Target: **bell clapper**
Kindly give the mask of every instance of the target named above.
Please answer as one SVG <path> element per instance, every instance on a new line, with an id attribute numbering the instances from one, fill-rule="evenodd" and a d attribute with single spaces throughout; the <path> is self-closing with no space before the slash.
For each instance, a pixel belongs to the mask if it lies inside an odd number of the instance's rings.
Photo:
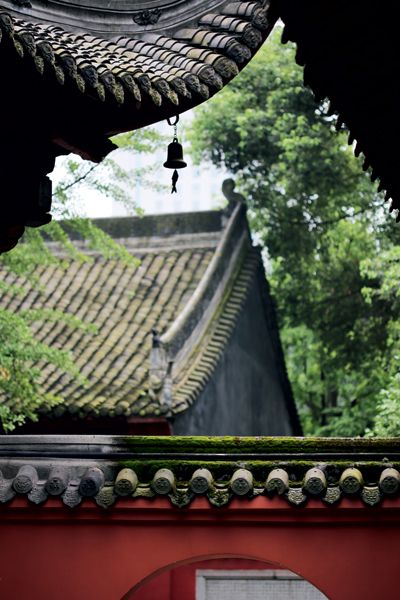
<path id="1" fill-rule="evenodd" d="M 172 142 L 168 145 L 167 156 L 167 160 L 165 161 L 163 166 L 167 168 L 174 169 L 172 177 L 172 186 L 171 193 L 176 193 L 177 191 L 176 185 L 179 176 L 177 170 L 177 169 L 184 168 L 188 165 L 183 159 L 183 152 L 182 145 L 179 143 L 177 135 L 177 125 L 179 121 L 179 115 L 176 115 L 174 123 L 168 118 L 167 119 L 168 124 L 174 127 L 174 133 Z"/>

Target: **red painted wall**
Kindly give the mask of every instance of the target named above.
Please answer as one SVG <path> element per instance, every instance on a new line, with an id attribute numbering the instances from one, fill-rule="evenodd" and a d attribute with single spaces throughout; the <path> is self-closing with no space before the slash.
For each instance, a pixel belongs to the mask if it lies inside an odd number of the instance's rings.
<path id="1" fill-rule="evenodd" d="M 67 510 L 57 499 L 51 499 L 42 507 L 31 506 L 24 498 L 16 498 L 11 504 L 0 509 L 0 599 L 8 600 L 130 600 L 144 582 L 171 568 L 206 559 L 243 557 L 272 563 L 294 571 L 320 589 L 332 600 L 392 599 L 396 597 L 398 587 L 400 531 L 400 498 L 388 499 L 379 507 L 368 508 L 358 499 L 345 499 L 336 507 L 323 506 L 320 500 L 310 500 L 306 507 L 297 510 L 280 497 L 271 499 L 261 496 L 252 500 L 236 499 L 225 509 L 211 508 L 205 498 L 198 498 L 188 509 L 174 509 L 167 499 L 143 500 L 121 500 L 107 512 L 88 501 L 75 510 Z"/>

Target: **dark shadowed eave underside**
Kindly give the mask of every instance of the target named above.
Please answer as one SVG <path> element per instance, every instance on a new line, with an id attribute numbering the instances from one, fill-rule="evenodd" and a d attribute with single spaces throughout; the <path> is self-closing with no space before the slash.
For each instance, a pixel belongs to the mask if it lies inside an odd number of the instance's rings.
<path id="1" fill-rule="evenodd" d="M 2 173 L 3 218 L 0 224 L 0 253 L 14 248 L 26 227 L 43 225 L 51 219 L 51 182 L 47 175 L 53 169 L 56 156 L 74 151 L 85 159 L 100 161 L 116 146 L 108 138 L 115 133 L 137 129 L 183 112 L 208 99 L 233 78 L 248 62 L 268 35 L 274 24 L 268 13 L 269 3 L 256 1 L 176 0 L 160 0 L 159 7 L 148 9 L 148 2 L 120 2 L 51 0 L 26 2 L 2 0 L 0 4 L 0 55 L 2 80 L 6 83 L 0 98 L 0 112 L 11 117 L 2 121 L 2 139 L 0 146 Z M 21 140 L 23 138 L 24 178 L 19 177 L 20 170 Z"/>
<path id="2" fill-rule="evenodd" d="M 318 99 L 329 98 L 332 112 L 338 114 L 338 129 L 344 122 L 350 131 L 350 143 L 356 142 L 355 153 L 365 155 L 364 169 L 371 169 L 371 178 L 380 180 L 379 187 L 392 201 L 391 209 L 400 209 L 400 186 L 397 174 L 397 149 L 400 132 L 397 102 L 398 45 L 396 4 L 339 0 L 333 4 L 314 0 L 272 0 L 268 2 L 254 2 L 199 0 L 160 0 L 157 7 L 148 8 L 147 2 L 121 2 L 50 0 L 46 2 L 2 0 L 0 4 L 0 54 L 4 87 L 0 100 L 1 111 L 12 118 L 3 120 L 3 141 L 0 147 L 4 166 L 3 195 L 8 201 L 0 228 L 0 252 L 11 250 L 27 226 L 48 223 L 51 198 L 51 182 L 45 175 L 53 169 L 55 156 L 73 151 L 88 159 L 99 161 L 115 147 L 108 138 L 113 133 L 136 129 L 185 111 L 206 100 L 225 85 L 244 67 L 267 37 L 278 17 L 285 22 L 284 39 L 296 41 L 298 47 L 297 60 L 305 69 L 305 82 L 310 85 Z M 18 178 L 21 137 L 26 148 L 25 175 L 17 194 L 15 183 Z"/>
<path id="3" fill-rule="evenodd" d="M 0 503 L 9 502 L 18 495 L 25 496 L 34 504 L 44 504 L 49 497 L 59 497 L 63 504 L 71 508 L 76 507 L 85 499 L 92 498 L 102 509 L 117 505 L 119 497 L 133 500 L 143 498 L 168 497 L 172 505 L 182 508 L 189 505 L 197 496 L 206 496 L 211 505 L 218 507 L 225 506 L 236 496 L 249 501 L 262 494 L 267 500 L 278 494 L 294 506 L 305 506 L 309 499 L 319 499 L 322 504 L 335 505 L 344 497 L 359 499 L 367 506 L 376 506 L 386 497 L 397 497 L 400 489 L 400 439 L 364 440 L 360 439 L 290 438 L 260 437 L 256 438 L 128 437 L 88 436 L 0 436 Z"/>
<path id="4" fill-rule="evenodd" d="M 15 54 L 15 75 L 18 79 L 24 76 L 24 68 L 36 73 L 38 85 L 57 101 L 61 88 L 69 95 L 89 121 L 86 125 L 97 137 L 97 157 L 95 146 L 90 157 L 90 140 L 81 140 L 88 157 L 98 159 L 108 151 L 106 142 L 100 143 L 100 136 L 138 128 L 191 108 L 210 97 L 239 72 L 255 53 L 272 28 L 265 5 L 261 2 L 190 2 L 178 3 L 178 8 L 188 6 L 188 11 L 174 10 L 173 1 L 169 8 L 161 9 L 160 17 L 155 23 L 135 24 L 131 13 L 125 16 L 120 13 L 105 12 L 96 30 L 96 22 L 84 17 L 84 10 L 74 15 L 69 3 L 47 3 L 47 10 L 42 3 L 32 2 L 32 8 L 17 6 L 15 2 L 2 1 L 0 5 L 4 10 L 0 15 L 1 55 L 10 61 Z M 54 131 L 54 142 L 68 149 L 75 146 L 79 152 L 79 140 L 63 139 L 63 131 Z M 112 26 L 113 15 L 118 21 Z"/>
<path id="5" fill-rule="evenodd" d="M 106 3 L 101 1 L 79 2 L 18 2 L 3 0 L 0 4 L 0 53 L 3 63 L 11 63 L 4 75 L 16 74 L 4 97 L 9 95 L 12 108 L 14 88 L 16 97 L 24 94 L 24 78 L 31 94 L 30 103 L 38 113 L 33 96 L 43 91 L 56 114 L 64 96 L 67 105 L 79 107 L 72 120 L 65 114 L 49 134 L 52 142 L 65 150 L 74 149 L 87 158 L 98 160 L 113 148 L 105 136 L 120 131 L 138 128 L 184 111 L 209 98 L 243 68 L 269 34 L 278 17 L 285 21 L 284 40 L 293 40 L 298 46 L 297 61 L 304 66 L 305 83 L 311 86 L 318 99 L 329 98 L 332 112 L 338 114 L 338 127 L 345 123 L 350 131 L 350 142 L 356 141 L 355 152 L 365 156 L 364 169 L 371 168 L 371 178 L 380 180 L 380 188 L 386 190 L 394 208 L 399 208 L 400 184 L 397 177 L 397 147 L 400 134 L 397 95 L 398 82 L 397 71 L 398 54 L 396 4 L 339 0 L 333 4 L 316 0 L 274 0 L 270 2 L 215 2 L 211 0 L 159 1 L 157 8 L 149 9 L 145 2 Z"/>
<path id="6" fill-rule="evenodd" d="M 339 0 L 332 3 L 319 0 L 273 0 L 272 5 L 275 16 L 279 16 L 284 22 L 283 42 L 291 40 L 297 44 L 296 60 L 304 69 L 304 82 L 311 87 L 318 100 L 329 99 L 330 111 L 337 116 L 337 130 L 345 124 L 349 131 L 349 143 L 355 145 L 355 154 L 364 156 L 363 170 L 370 170 L 372 181 L 379 180 L 379 190 L 386 190 L 386 200 L 392 199 L 391 210 L 400 208 L 400 181 L 398 175 L 398 148 L 400 133 L 398 102 L 399 77 L 398 73 L 399 47 L 397 4 L 392 2 L 356 1 Z"/>

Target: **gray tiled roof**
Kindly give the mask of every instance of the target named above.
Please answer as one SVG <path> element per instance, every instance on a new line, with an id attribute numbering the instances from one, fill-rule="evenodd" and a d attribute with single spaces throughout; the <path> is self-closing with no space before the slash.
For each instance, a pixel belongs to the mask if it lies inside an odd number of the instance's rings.
<path id="1" fill-rule="evenodd" d="M 251 245 L 243 206 L 237 205 L 229 217 L 221 212 L 161 216 L 134 220 L 127 218 L 96 221 L 98 225 L 111 232 L 140 262 L 139 266 L 123 264 L 94 253 L 87 262 L 67 258 L 62 264 L 38 268 L 38 285 L 30 285 L 9 272 L 1 275 L 7 282 L 25 285 L 23 295 L 4 294 L 0 300 L 1 306 L 12 310 L 41 308 L 61 310 L 97 327 L 97 334 L 72 331 L 65 322 L 38 322 L 35 332 L 38 339 L 55 347 L 72 352 L 75 364 L 89 383 L 86 387 L 49 364 L 42 365 L 42 390 L 58 396 L 63 401 L 52 410 L 53 417 L 68 413 L 80 417 L 95 416 L 99 417 L 172 415 L 186 410 L 200 394 L 213 373 L 227 345 L 250 288 L 261 266 L 260 253 Z M 153 330 L 160 336 L 160 347 L 153 347 Z M 84 242 L 74 241 L 80 248 Z M 41 411 L 49 413 L 44 405 Z"/>

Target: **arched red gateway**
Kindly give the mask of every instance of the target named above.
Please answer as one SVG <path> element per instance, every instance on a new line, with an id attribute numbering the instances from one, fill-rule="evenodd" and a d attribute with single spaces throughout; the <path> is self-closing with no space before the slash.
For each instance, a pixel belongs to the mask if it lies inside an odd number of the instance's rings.
<path id="1" fill-rule="evenodd" d="M 396 587 L 400 522 L 398 440 L 338 440 L 291 438 L 196 438 L 22 437 L 1 439 L 0 528 L 0 596 L 2 600 L 37 599 L 56 599 L 136 600 L 141 584 L 170 569 L 213 558 L 223 559 L 218 569 L 237 558 L 270 563 L 265 569 L 289 570 L 312 584 L 331 600 L 353 600 L 378 597 L 392 598 Z M 166 590 L 160 586 L 159 600 Z"/>

